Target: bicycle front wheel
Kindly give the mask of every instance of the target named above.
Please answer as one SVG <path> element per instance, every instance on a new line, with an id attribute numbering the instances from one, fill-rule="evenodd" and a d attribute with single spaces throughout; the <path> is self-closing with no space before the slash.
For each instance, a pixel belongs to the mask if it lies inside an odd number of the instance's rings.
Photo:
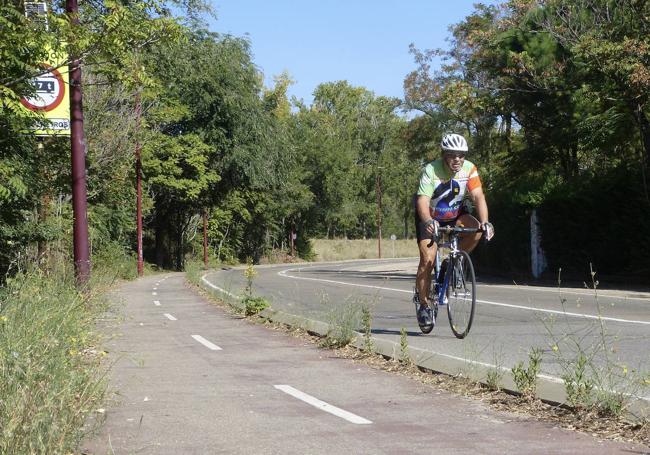
<path id="1" fill-rule="evenodd" d="M 474 268 L 471 260 L 468 254 L 464 251 L 459 251 L 452 260 L 452 266 L 448 268 L 447 273 L 449 276 L 447 290 L 448 303 L 447 308 L 449 321 L 452 331 L 457 338 L 462 339 L 466 337 L 470 330 L 474 317 L 476 301 L 476 288 Z"/>

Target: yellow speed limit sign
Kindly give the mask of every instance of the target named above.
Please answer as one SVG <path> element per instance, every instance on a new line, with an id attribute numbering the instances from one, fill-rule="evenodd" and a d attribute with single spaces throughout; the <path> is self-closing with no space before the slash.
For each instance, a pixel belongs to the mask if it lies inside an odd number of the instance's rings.
<path id="1" fill-rule="evenodd" d="M 69 85 L 68 70 L 67 65 L 57 67 L 66 61 L 62 58 L 58 58 L 52 53 L 49 62 L 42 63 L 43 72 L 30 81 L 34 88 L 33 94 L 20 100 L 25 108 L 35 112 L 41 112 L 44 116 L 44 120 L 37 122 L 30 132 L 40 136 L 63 135 L 70 135 Z"/>

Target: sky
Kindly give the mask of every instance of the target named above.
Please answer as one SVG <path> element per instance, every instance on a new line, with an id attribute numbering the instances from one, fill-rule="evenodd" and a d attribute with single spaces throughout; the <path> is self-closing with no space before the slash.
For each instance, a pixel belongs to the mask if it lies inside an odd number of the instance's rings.
<path id="1" fill-rule="evenodd" d="M 210 31 L 248 38 L 251 43 L 254 62 L 264 74 L 266 86 L 273 86 L 273 76 L 288 71 L 295 84 L 289 88 L 288 94 L 304 100 L 308 104 L 312 103 L 314 90 L 319 83 L 346 80 L 352 85 L 365 87 L 379 96 L 391 96 L 403 98 L 403 82 L 406 75 L 416 67 L 408 46 L 413 42 L 418 49 L 448 48 L 449 26 L 457 23 L 473 11 L 476 0 L 413 0 L 409 1 L 381 0 L 211 0 L 217 16 L 216 20 L 209 20 Z M 488 5 L 497 1 L 484 0 Z"/>

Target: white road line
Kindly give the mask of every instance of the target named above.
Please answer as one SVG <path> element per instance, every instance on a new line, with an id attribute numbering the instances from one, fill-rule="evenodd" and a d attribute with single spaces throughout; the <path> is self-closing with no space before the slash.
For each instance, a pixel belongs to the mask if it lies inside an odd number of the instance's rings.
<path id="1" fill-rule="evenodd" d="M 212 343 L 201 336 L 199 335 L 192 335 L 192 339 L 193 337 L 194 339 L 208 348 L 212 350 L 222 350 L 222 348 Z"/>
<path id="2" fill-rule="evenodd" d="M 626 323 L 633 324 L 650 325 L 650 321 L 632 320 L 602 316 L 576 313 L 567 312 L 563 311 L 537 308 L 520 305 L 516 305 L 477 299 L 477 302 L 488 305 L 500 306 L 536 312 L 552 314 L 565 315 L 571 317 Z M 385 290 L 410 294 L 413 292 L 408 290 L 352 283 L 347 282 L 307 277 L 297 277 L 286 273 L 302 269 L 297 269 L 288 269 L 278 272 L 278 275 L 283 277 L 300 280 L 323 282 L 358 287 Z"/>
<path id="3" fill-rule="evenodd" d="M 559 287 L 546 288 L 538 286 L 522 285 L 515 285 L 480 284 L 490 288 L 496 288 L 513 291 L 526 291 L 554 293 L 562 295 L 577 295 L 589 297 L 596 295 L 593 289 L 586 289 L 580 290 L 573 288 L 557 288 Z M 646 302 L 650 302 L 650 297 L 644 296 L 637 296 L 626 294 L 614 294 L 608 291 L 598 290 L 597 292 L 598 298 L 617 299 L 625 301 L 632 300 Z M 364 278 L 376 278 L 376 275 L 370 275 L 360 274 L 364 271 L 358 271 L 354 268 L 349 267 L 331 271 L 334 273 L 341 273 L 350 270 L 360 273 L 355 277 Z M 388 279 L 393 278 L 403 278 L 403 275 L 385 275 L 382 277 Z M 286 271 L 291 271 L 309 269 L 304 267 L 299 269 L 291 269 Z M 639 293 L 638 291 L 630 291 L 632 292 Z"/>
<path id="4" fill-rule="evenodd" d="M 544 288 L 536 286 L 530 286 L 524 285 L 520 286 L 514 285 L 501 285 L 489 284 L 489 288 L 498 288 L 508 290 L 520 290 L 540 292 L 548 292 L 560 294 L 567 294 L 588 296 L 592 296 L 596 295 L 594 291 L 590 289 L 580 290 L 573 290 L 566 288 Z M 597 291 L 598 297 L 614 299 L 629 300 L 650 301 L 650 297 L 639 297 L 627 295 L 618 295 L 609 293 L 605 291 Z"/>
<path id="5" fill-rule="evenodd" d="M 230 296 L 236 299 L 241 299 L 241 297 L 231 293 L 215 285 L 206 279 L 207 274 L 206 274 L 202 276 L 202 281 L 207 285 L 212 288 Z"/>
<path id="6" fill-rule="evenodd" d="M 557 310 L 534 308 L 524 306 L 483 300 L 478 299 L 475 301 L 490 305 L 521 309 L 551 314 L 555 314 L 587 319 L 608 321 L 646 325 L 650 325 L 650 321 L 631 320 L 625 319 L 594 315 L 575 313 Z"/>
<path id="7" fill-rule="evenodd" d="M 168 319 L 172 321 L 176 321 L 178 319 L 176 318 L 170 314 L 166 313 L 163 315 L 168 318 Z"/>
<path id="8" fill-rule="evenodd" d="M 153 289 L 154 291 L 158 291 L 156 290 L 159 288 L 155 287 Z"/>
<path id="9" fill-rule="evenodd" d="M 160 301 L 156 300 L 153 301 L 154 305 L 159 306 L 161 305 Z"/>
<path id="10" fill-rule="evenodd" d="M 369 420 L 334 406 L 327 403 L 305 393 L 288 385 L 274 385 L 275 388 L 302 401 L 307 403 L 321 410 L 329 413 L 355 424 L 372 424 L 372 421 Z"/>
<path id="11" fill-rule="evenodd" d="M 288 275 L 285 273 L 293 271 L 300 270 L 302 269 L 289 269 L 278 272 L 278 275 L 288 278 L 311 281 L 326 282 L 336 284 L 346 285 L 356 287 L 386 290 L 405 293 L 412 293 L 412 291 L 400 289 L 377 286 L 358 284 L 339 281 L 315 278 L 301 277 L 297 277 L 292 275 Z"/>
<path id="12" fill-rule="evenodd" d="M 155 296 L 157 295 L 157 292 L 152 292 L 152 295 Z"/>

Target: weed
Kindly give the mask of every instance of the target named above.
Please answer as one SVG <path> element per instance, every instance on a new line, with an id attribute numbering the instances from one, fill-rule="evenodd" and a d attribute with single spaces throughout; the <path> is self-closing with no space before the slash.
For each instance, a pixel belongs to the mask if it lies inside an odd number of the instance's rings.
<path id="1" fill-rule="evenodd" d="M 501 381 L 503 374 L 496 368 L 492 368 L 487 372 L 486 379 L 486 384 L 489 389 L 496 391 L 501 390 L 499 385 Z"/>
<path id="2" fill-rule="evenodd" d="M 371 327 L 372 323 L 372 315 L 370 309 L 368 305 L 364 303 L 361 308 L 361 319 L 363 334 L 363 345 L 362 349 L 364 353 L 369 354 L 374 353 L 374 344 L 373 344 Z"/>
<path id="3" fill-rule="evenodd" d="M 592 287 L 598 318 L 594 321 L 581 321 L 578 325 L 567 315 L 561 320 L 564 326 L 560 330 L 554 329 L 555 319 L 543 322 L 551 340 L 551 350 L 562 370 L 561 378 L 564 382 L 568 404 L 579 411 L 594 411 L 602 415 L 619 416 L 625 408 L 627 396 L 636 395 L 643 382 L 636 370 L 630 370 L 612 355 L 617 351 L 616 344 L 617 337 L 609 334 L 602 312 L 598 291 L 599 282 L 596 278 L 596 273 L 590 263 Z M 564 311 L 568 300 L 560 294 L 560 302 Z M 561 290 L 561 276 L 558 272 L 558 286 Z M 558 332 L 563 334 L 558 337 Z"/>
<path id="4" fill-rule="evenodd" d="M 247 261 L 247 266 L 244 272 L 244 276 L 246 279 L 245 295 L 252 298 L 252 294 L 253 280 L 257 275 L 257 271 L 255 270 L 251 259 L 249 258 Z"/>
<path id="5" fill-rule="evenodd" d="M 259 313 L 270 306 L 269 302 L 264 297 L 255 297 L 253 294 L 253 283 L 254 279 L 257 275 L 257 272 L 254 267 L 251 259 L 247 259 L 247 266 L 244 271 L 244 276 L 246 280 L 246 284 L 242 301 L 244 305 L 244 312 L 246 316 L 251 316 Z"/>
<path id="6" fill-rule="evenodd" d="M 502 381 L 504 373 L 501 367 L 503 360 L 503 351 L 501 350 L 498 352 L 493 350 L 494 363 L 494 367 L 489 369 L 486 376 L 486 383 L 487 387 L 491 390 L 498 391 L 500 390 L 500 385 Z"/>
<path id="7" fill-rule="evenodd" d="M 189 281 L 195 284 L 199 285 L 201 280 L 202 273 L 204 272 L 203 263 L 196 259 L 186 260 L 184 267 L 184 271 Z"/>
<path id="8" fill-rule="evenodd" d="M 538 348 L 533 348 L 528 355 L 529 359 L 528 366 L 525 368 L 523 361 L 518 362 L 512 369 L 513 379 L 517 388 L 524 398 L 534 398 L 536 392 L 537 376 L 539 374 L 542 357 L 542 350 Z"/>
<path id="9" fill-rule="evenodd" d="M 255 315 L 259 313 L 270 306 L 269 302 L 265 298 L 261 297 L 245 296 L 242 300 L 245 307 L 245 315 L 250 316 Z"/>
<path id="10" fill-rule="evenodd" d="M 353 299 L 349 298 L 343 304 L 333 307 L 328 314 L 329 331 L 321 343 L 323 347 L 333 348 L 337 348 L 346 346 L 352 342 L 356 334 L 355 330 L 359 325 L 359 303 Z M 322 295 L 321 302 L 322 306 L 329 306 L 329 299 L 326 293 Z"/>
<path id="11" fill-rule="evenodd" d="M 594 385 L 593 380 L 588 376 L 587 367 L 589 360 L 584 353 L 580 353 L 575 361 L 574 368 L 566 371 L 561 376 L 564 382 L 567 399 L 570 405 L 578 409 L 589 406 L 593 403 L 593 393 Z"/>
<path id="12" fill-rule="evenodd" d="M 399 362 L 406 366 L 410 366 L 412 363 L 409 353 L 409 348 L 408 343 L 407 332 L 403 326 L 400 331 L 400 355 Z"/>

